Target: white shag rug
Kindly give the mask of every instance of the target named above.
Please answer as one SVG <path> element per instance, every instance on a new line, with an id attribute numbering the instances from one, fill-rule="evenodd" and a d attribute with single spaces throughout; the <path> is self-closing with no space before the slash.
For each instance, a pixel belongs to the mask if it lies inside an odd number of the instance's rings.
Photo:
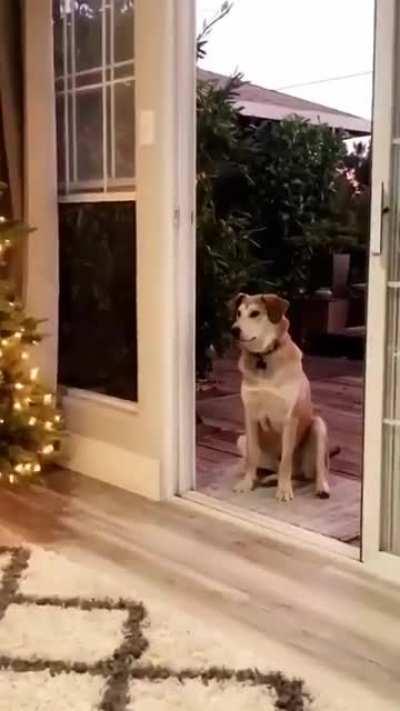
<path id="1" fill-rule="evenodd" d="M 178 626 L 175 640 L 166 618 L 155 620 L 155 627 L 142 602 L 111 596 L 107 584 L 88 575 L 79 567 L 54 554 L 38 549 L 1 547 L 0 555 L 0 711 L 183 711 L 246 711 L 250 709 L 304 711 L 309 707 L 309 699 L 301 681 L 292 680 L 277 671 L 230 667 L 226 649 L 215 652 L 215 641 L 210 637 L 210 657 L 208 661 L 204 638 L 196 640 L 188 626 L 182 638 L 182 628 Z"/>
<path id="2" fill-rule="evenodd" d="M 0 711 L 355 711 L 362 707 L 366 711 L 377 707 L 354 697 L 352 702 L 340 696 L 340 686 L 334 686 L 324 692 L 314 683 L 317 676 L 312 670 L 286 664 L 282 674 L 272 655 L 262 655 L 244 643 L 240 645 L 226 631 L 222 632 L 201 619 L 189 616 L 166 601 L 151 599 L 150 595 L 141 601 L 120 581 L 107 577 L 55 553 L 36 547 L 0 548 Z M 297 675 L 306 677 L 306 682 L 296 679 Z M 379 706 L 379 711 L 386 711 L 387 706 Z"/>

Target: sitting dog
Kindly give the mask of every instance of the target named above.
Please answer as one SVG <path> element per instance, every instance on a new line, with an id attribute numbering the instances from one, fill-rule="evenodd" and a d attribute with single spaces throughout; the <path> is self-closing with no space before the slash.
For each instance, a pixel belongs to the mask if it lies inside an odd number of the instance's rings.
<path id="1" fill-rule="evenodd" d="M 328 479 L 329 459 L 327 428 L 322 418 L 315 413 L 311 398 L 310 385 L 302 367 L 302 353 L 292 340 L 288 331 L 290 325 L 285 315 L 290 303 L 276 295 L 264 294 L 251 296 L 241 293 L 233 301 L 235 320 L 232 327 L 232 333 L 241 350 L 239 369 L 242 373 L 241 396 L 244 408 L 245 422 L 245 435 L 238 438 L 238 448 L 243 458 L 242 479 L 234 486 L 237 492 L 249 491 L 253 488 L 259 468 L 270 470 L 277 473 L 277 501 L 288 502 L 293 498 L 292 476 L 295 472 L 307 479 L 314 480 L 316 496 L 327 499 L 330 494 Z"/>

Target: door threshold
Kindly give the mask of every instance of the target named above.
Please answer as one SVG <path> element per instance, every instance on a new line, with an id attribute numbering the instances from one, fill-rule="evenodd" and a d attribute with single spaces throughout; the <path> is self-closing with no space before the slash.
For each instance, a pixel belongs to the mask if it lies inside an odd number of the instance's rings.
<path id="1" fill-rule="evenodd" d="M 361 558 L 360 548 L 312 531 L 306 530 L 292 524 L 275 520 L 270 517 L 252 511 L 248 511 L 240 507 L 193 490 L 189 490 L 176 499 L 190 505 L 203 506 L 205 513 L 221 518 L 228 519 L 253 530 L 262 530 L 273 539 L 303 548 L 310 548 L 359 562 Z"/>

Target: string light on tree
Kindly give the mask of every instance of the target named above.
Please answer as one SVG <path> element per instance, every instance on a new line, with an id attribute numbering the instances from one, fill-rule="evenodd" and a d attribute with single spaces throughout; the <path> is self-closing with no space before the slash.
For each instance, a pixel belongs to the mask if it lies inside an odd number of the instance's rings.
<path id="1" fill-rule="evenodd" d="M 47 455 L 53 453 L 54 451 L 54 446 L 51 444 L 47 444 L 42 448 L 41 452 L 43 455 Z"/>
<path id="2" fill-rule="evenodd" d="M 14 485 L 20 482 L 29 481 L 47 468 L 59 451 L 63 429 L 63 417 L 57 406 L 56 397 L 41 384 L 39 368 L 33 364 L 29 367 L 30 349 L 41 341 L 40 320 L 27 316 L 22 305 L 16 297 L 14 288 L 8 281 L 0 278 L 0 424 L 1 428 L 0 447 L 0 481 Z M 31 231 L 26 225 L 0 216 L 0 247 L 1 263 L 4 264 L 15 245 Z"/>

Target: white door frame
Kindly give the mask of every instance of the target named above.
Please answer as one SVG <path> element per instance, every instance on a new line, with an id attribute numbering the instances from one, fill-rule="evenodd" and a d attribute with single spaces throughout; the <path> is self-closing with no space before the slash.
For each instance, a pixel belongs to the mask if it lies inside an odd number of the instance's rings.
<path id="1" fill-rule="evenodd" d="M 399 4 L 394 0 L 376 0 L 375 63 L 374 90 L 374 123 L 371 218 L 371 243 L 368 310 L 369 318 L 364 439 L 363 535 L 362 558 L 367 570 L 400 582 L 400 556 L 381 551 L 381 521 L 386 514 L 382 494 L 385 473 L 383 465 L 384 444 L 383 433 L 384 410 L 386 325 L 387 317 L 387 267 L 389 258 L 390 216 L 386 217 L 382 214 L 383 208 L 391 208 L 392 184 L 393 119 L 395 87 L 399 80 L 400 73 L 396 66 L 396 44 L 399 40 L 396 12 Z"/>
<path id="2" fill-rule="evenodd" d="M 380 550 L 382 506 L 383 462 L 383 426 L 384 404 L 387 274 L 389 220 L 382 213 L 390 198 L 393 100 L 395 82 L 400 78 L 395 75 L 395 28 L 396 0 L 376 0 L 373 123 L 372 168 L 371 229 L 369 272 L 365 399 L 363 503 L 362 518 L 362 559 L 370 570 L 400 576 L 400 558 Z"/>
<path id="3" fill-rule="evenodd" d="M 196 272 L 195 196 L 196 139 L 196 118 L 195 114 L 196 96 L 195 52 L 196 48 L 195 19 L 196 0 L 188 0 L 183 4 L 176 0 L 175 32 L 176 54 L 176 65 L 175 82 L 177 102 L 176 140 L 177 208 L 176 251 L 178 268 L 176 286 L 177 337 L 175 350 L 177 363 L 175 410 L 178 414 L 178 476 L 173 493 L 186 498 L 189 503 L 205 506 L 217 516 L 221 514 L 230 516 L 238 522 L 247 522 L 270 533 L 278 538 L 284 536 L 292 538 L 294 534 L 307 545 L 313 545 L 358 561 L 360 551 L 355 547 L 268 517 L 245 511 L 237 506 L 220 501 L 195 491 L 196 481 L 195 461 L 196 457 L 195 424 L 195 366 Z"/>
<path id="4" fill-rule="evenodd" d="M 373 165 L 372 178 L 371 225 L 368 302 L 368 319 L 366 359 L 365 406 L 363 466 L 362 550 L 361 557 L 366 571 L 400 579 L 400 558 L 379 551 L 380 533 L 382 470 L 382 435 L 386 293 L 386 275 L 385 264 L 388 224 L 382 217 L 382 201 L 388 198 L 391 163 L 390 150 L 394 71 L 393 63 L 395 0 L 377 0 L 375 22 Z M 250 515 L 238 511 L 236 507 L 223 504 L 191 490 L 195 485 L 195 431 L 194 415 L 195 403 L 193 381 L 195 369 L 194 345 L 195 291 L 195 247 L 184 240 L 177 241 L 178 248 L 183 250 L 179 258 L 186 275 L 177 285 L 177 310 L 182 321 L 182 336 L 177 342 L 177 356 L 180 386 L 177 395 L 180 401 L 179 456 L 179 482 L 177 493 L 186 495 L 192 502 L 214 508 L 215 515 L 224 514 L 247 519 L 249 523 L 268 528 L 272 535 L 281 536 L 286 532 L 291 535 L 292 527 Z M 193 121 L 193 96 L 189 86 L 193 78 L 187 74 L 187 41 L 190 33 L 186 25 L 185 42 L 179 45 L 176 78 L 180 105 L 178 134 L 185 135 L 185 149 L 178 160 L 183 181 L 182 201 L 188 200 L 187 185 L 191 184 L 190 176 L 193 171 L 193 154 L 189 148 L 195 144 L 195 127 Z M 306 531 L 301 538 L 306 546 L 311 543 L 354 559 L 358 557 L 354 548 L 332 541 Z M 187 223 L 183 233 L 194 235 Z M 194 13 L 194 0 L 190 0 L 191 9 Z M 183 11 L 180 5 L 178 16 Z"/>
<path id="5" fill-rule="evenodd" d="M 175 47 L 176 151 L 176 237 L 175 244 L 176 266 L 176 389 L 178 432 L 178 470 L 173 493 L 181 494 L 195 487 L 195 409 L 196 405 L 195 390 L 196 270 L 196 70 L 196 0 L 175 0 Z"/>

